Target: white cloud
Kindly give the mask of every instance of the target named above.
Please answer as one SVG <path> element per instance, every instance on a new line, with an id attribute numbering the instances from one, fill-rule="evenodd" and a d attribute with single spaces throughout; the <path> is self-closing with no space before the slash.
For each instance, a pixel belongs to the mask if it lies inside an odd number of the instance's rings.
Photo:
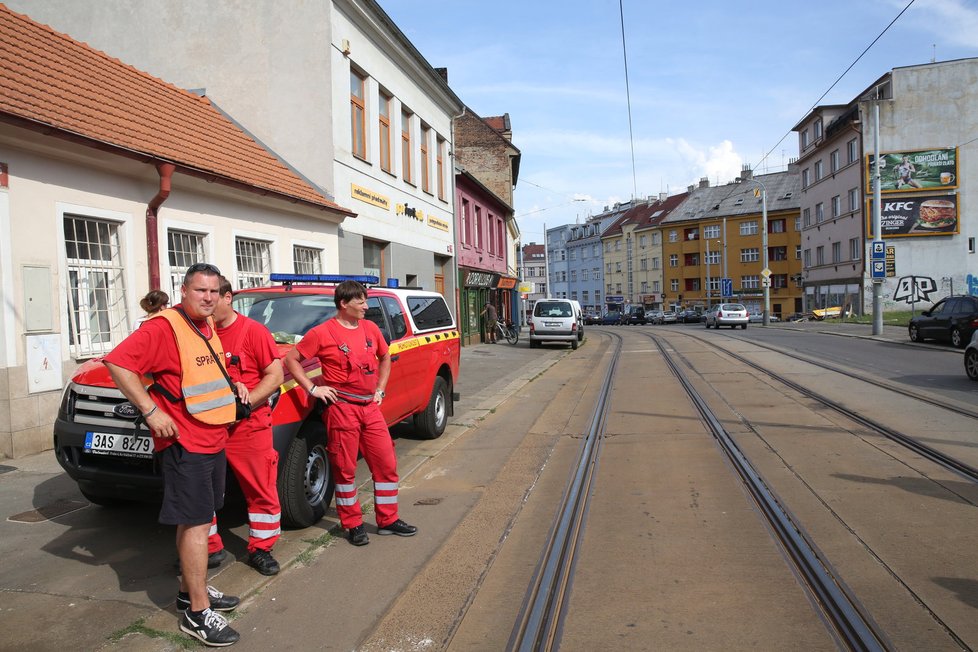
<path id="1" fill-rule="evenodd" d="M 962 0 L 923 0 L 915 3 L 915 9 L 923 13 L 930 14 L 918 23 L 919 27 L 939 36 L 941 40 L 949 44 L 973 48 L 978 48 L 978 10 L 966 6 Z M 945 59 L 938 47 L 937 56 L 938 61 Z"/>

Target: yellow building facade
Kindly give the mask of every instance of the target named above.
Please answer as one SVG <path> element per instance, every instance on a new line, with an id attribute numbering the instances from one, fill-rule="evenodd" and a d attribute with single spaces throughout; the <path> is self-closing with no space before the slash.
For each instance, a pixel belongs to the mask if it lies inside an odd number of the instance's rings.
<path id="1" fill-rule="evenodd" d="M 781 318 L 802 311 L 802 290 L 801 229 L 797 173 L 786 172 L 747 178 L 744 182 L 721 186 L 696 188 L 657 228 L 661 232 L 664 302 L 667 308 L 703 310 L 723 300 L 743 303 L 750 312 L 762 312 L 765 276 L 770 280 L 771 313 Z M 763 204 L 767 201 L 767 263 L 768 275 L 764 274 L 763 231 Z M 724 278 L 731 280 L 728 286 L 723 283 Z"/>

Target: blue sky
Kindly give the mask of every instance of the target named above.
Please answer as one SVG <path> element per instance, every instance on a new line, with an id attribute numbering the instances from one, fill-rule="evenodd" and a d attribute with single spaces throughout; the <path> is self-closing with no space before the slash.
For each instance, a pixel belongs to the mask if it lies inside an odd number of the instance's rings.
<path id="1" fill-rule="evenodd" d="M 660 0 L 623 0 L 635 162 L 634 183 L 618 0 L 497 0 L 487 3 L 468 0 L 379 0 L 380 5 L 434 67 L 448 67 L 450 84 L 459 98 L 481 116 L 510 114 L 515 144 L 523 154 L 514 203 L 524 242 L 542 242 L 543 228 L 582 220 L 619 200 L 682 190 L 706 175 L 712 184 L 730 182 L 747 163 L 760 173 L 784 170 L 789 159 L 797 155 L 797 136 L 791 129 L 816 104 L 847 103 L 893 67 L 978 56 L 978 0 L 917 0 L 823 100 L 817 100 L 905 6 L 910 0 L 824 0 L 818 3 L 771 0 L 732 3 L 727 0 L 691 0 L 682 4 Z"/>

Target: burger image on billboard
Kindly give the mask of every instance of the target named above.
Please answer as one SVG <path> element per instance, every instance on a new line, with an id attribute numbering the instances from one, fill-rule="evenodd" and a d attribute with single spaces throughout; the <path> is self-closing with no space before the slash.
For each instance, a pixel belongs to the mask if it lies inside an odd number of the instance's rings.
<path id="1" fill-rule="evenodd" d="M 956 221 L 956 211 L 954 201 L 934 199 L 925 201 L 920 204 L 918 220 L 915 228 L 934 230 L 939 229 L 943 229 L 955 225 Z"/>

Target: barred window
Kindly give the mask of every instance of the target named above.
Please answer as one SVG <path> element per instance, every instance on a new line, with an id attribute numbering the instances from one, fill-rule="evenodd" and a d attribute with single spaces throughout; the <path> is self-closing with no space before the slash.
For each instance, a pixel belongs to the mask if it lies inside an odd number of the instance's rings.
<path id="1" fill-rule="evenodd" d="M 235 242 L 238 285 L 239 289 L 253 287 L 261 287 L 267 285 L 270 272 L 270 247 L 268 242 L 244 238 L 236 238 Z"/>
<path id="2" fill-rule="evenodd" d="M 205 239 L 204 234 L 174 230 L 169 230 L 167 235 L 168 243 L 168 258 L 170 270 L 170 277 L 169 290 L 171 301 L 174 304 L 180 301 L 180 291 L 187 269 L 195 263 L 205 261 L 204 249 Z"/>
<path id="3" fill-rule="evenodd" d="M 74 356 L 83 357 L 106 353 L 130 331 L 125 295 L 125 282 L 121 257 L 118 223 L 75 215 L 64 215 L 64 231 L 68 281 L 69 342 Z"/>
<path id="4" fill-rule="evenodd" d="M 294 272 L 298 274 L 322 274 L 322 250 L 316 248 L 296 245 L 293 248 Z"/>

